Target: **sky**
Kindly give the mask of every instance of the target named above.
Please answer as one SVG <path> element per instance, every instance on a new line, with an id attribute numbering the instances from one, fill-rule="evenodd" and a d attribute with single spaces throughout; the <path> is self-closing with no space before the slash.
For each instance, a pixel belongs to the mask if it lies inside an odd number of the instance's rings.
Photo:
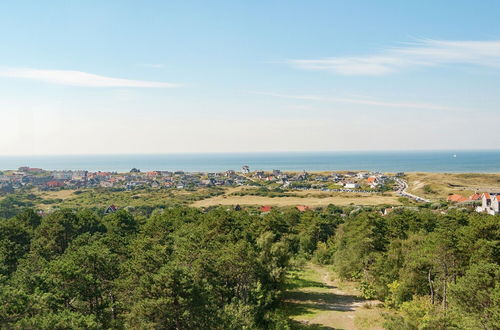
<path id="1" fill-rule="evenodd" d="M 376 1 L 275 1 L 271 0 L 233 1 L 184 0 L 178 1 L 25 1 L 2 1 L 0 8 L 0 155 L 128 154 L 149 153 L 384 150 L 478 149 L 500 149 L 500 1 L 431 0 L 415 1 L 386 0 Z"/>

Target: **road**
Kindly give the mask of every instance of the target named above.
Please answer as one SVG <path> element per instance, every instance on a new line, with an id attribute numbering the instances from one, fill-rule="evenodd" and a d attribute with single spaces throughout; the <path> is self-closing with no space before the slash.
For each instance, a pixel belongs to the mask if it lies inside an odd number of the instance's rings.
<path id="1" fill-rule="evenodd" d="M 420 202 L 430 203 L 431 201 L 427 199 L 423 198 L 407 192 L 408 186 L 407 182 L 403 179 L 397 178 L 396 181 L 399 186 L 399 188 L 397 192 L 400 196 L 409 198 L 414 200 Z"/>

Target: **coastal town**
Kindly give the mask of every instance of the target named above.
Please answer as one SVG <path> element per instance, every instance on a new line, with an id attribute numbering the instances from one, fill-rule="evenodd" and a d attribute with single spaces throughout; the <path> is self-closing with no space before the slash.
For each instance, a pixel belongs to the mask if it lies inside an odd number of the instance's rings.
<path id="1" fill-rule="evenodd" d="M 173 171 L 156 170 L 152 171 L 144 171 L 134 168 L 127 172 L 115 172 L 79 170 L 48 170 L 26 166 L 20 167 L 16 170 L 10 170 L 0 171 L 0 195 L 35 189 L 41 192 L 48 192 L 69 191 L 74 192 L 91 189 L 97 189 L 117 192 L 122 191 L 137 191 L 145 189 L 151 189 L 161 191 L 195 191 L 206 188 L 257 188 L 275 192 L 289 193 L 294 191 L 332 193 L 352 195 L 360 194 L 378 196 L 382 196 L 387 193 L 419 203 L 431 203 L 430 199 L 419 196 L 409 192 L 406 174 L 402 172 L 394 173 L 385 173 L 369 171 L 307 172 L 308 171 L 294 172 L 275 169 L 271 171 L 253 170 L 247 165 L 243 165 L 239 171 L 229 170 L 218 172 L 186 172 L 181 170 Z M 451 205 L 473 207 L 475 211 L 494 215 L 500 213 L 500 194 L 492 192 L 476 192 L 469 197 L 465 197 L 459 194 L 450 194 L 445 201 Z M 269 205 L 261 205 L 261 211 L 266 212 L 273 208 Z M 304 210 L 309 209 L 308 205 L 299 205 Z"/>
<path id="2" fill-rule="evenodd" d="M 195 189 L 201 187 L 254 185 L 262 185 L 285 189 L 316 189 L 347 192 L 351 191 L 362 192 L 379 192 L 399 188 L 402 184 L 400 180 L 394 181 L 404 176 L 404 172 L 393 175 L 385 174 L 378 172 L 333 172 L 329 173 L 287 172 L 279 170 L 265 171 L 250 171 L 249 166 L 245 165 L 240 172 L 230 170 L 219 172 L 151 171 L 143 172 L 135 168 L 126 173 L 79 170 L 47 170 L 25 166 L 12 170 L 0 172 L 0 191 L 7 192 L 28 186 L 36 187 L 42 190 L 74 189 L 83 188 L 113 188 L 130 190 L 147 187 L 154 188 Z"/>

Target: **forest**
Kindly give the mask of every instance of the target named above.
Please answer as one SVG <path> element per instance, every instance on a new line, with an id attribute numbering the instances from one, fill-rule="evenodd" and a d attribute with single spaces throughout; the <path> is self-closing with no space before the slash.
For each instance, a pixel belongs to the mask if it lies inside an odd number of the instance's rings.
<path id="1" fill-rule="evenodd" d="M 41 217 L 32 209 L 21 205 L 13 212 L 2 210 L 0 222 L 0 328 L 13 329 L 292 329 L 296 327 L 282 308 L 283 293 L 287 284 L 287 273 L 307 261 L 330 267 L 342 278 L 356 282 L 365 297 L 381 300 L 386 310 L 384 327 L 388 329 L 500 329 L 499 245 L 500 217 L 474 213 L 465 209 L 432 210 L 424 208 L 400 208 L 385 216 L 373 208 L 331 206 L 300 212 L 295 209 L 275 209 L 263 215 L 253 209 L 169 207 L 140 213 L 122 210 L 106 215 L 99 209 L 61 209 Z"/>

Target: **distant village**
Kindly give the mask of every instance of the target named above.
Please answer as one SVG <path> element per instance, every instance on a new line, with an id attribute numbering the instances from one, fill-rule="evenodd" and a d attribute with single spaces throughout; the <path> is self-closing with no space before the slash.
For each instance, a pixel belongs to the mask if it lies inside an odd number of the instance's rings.
<path id="1" fill-rule="evenodd" d="M 406 192 L 408 185 L 403 178 L 405 174 L 401 172 L 390 175 L 378 172 L 361 171 L 357 172 L 349 171 L 335 172 L 309 173 L 305 171 L 299 172 L 287 172 L 279 170 L 265 171 L 251 171 L 250 166 L 244 165 L 239 172 L 232 170 L 220 172 L 151 171 L 143 172 L 135 168 L 126 173 L 79 170 L 47 170 L 25 166 L 21 167 L 16 170 L 0 171 L 0 194 L 12 193 L 23 188 L 37 188 L 42 191 L 53 191 L 66 189 L 105 188 L 120 190 L 129 190 L 149 188 L 162 189 L 194 190 L 199 188 L 218 187 L 251 186 L 262 186 L 275 189 L 292 190 L 318 190 L 336 192 L 380 193 L 386 191 L 396 191 L 400 196 L 409 198 L 419 202 L 430 202 L 430 201 Z M 447 201 L 456 204 L 477 206 L 475 211 L 491 214 L 500 214 L 500 195 L 486 193 L 476 193 L 468 197 L 455 194 L 449 196 Z"/>
<path id="2" fill-rule="evenodd" d="M 16 170 L 0 172 L 0 192 L 11 192 L 26 186 L 36 187 L 42 190 L 50 190 L 92 188 L 100 187 L 105 188 L 117 188 L 129 190 L 148 187 L 155 188 L 193 189 L 203 187 L 253 185 L 273 185 L 273 188 L 316 189 L 345 191 L 350 190 L 370 192 L 374 190 L 378 190 L 394 182 L 393 177 L 377 172 L 351 172 L 320 174 L 316 173 L 300 172 L 284 172 L 280 170 L 266 171 L 251 171 L 249 166 L 244 165 L 239 172 L 229 170 L 222 172 L 147 171 L 143 172 L 135 168 L 126 173 L 108 172 L 92 172 L 84 170 L 56 170 L 52 171 L 24 166 Z M 402 177 L 405 173 L 398 173 L 395 177 Z"/>

